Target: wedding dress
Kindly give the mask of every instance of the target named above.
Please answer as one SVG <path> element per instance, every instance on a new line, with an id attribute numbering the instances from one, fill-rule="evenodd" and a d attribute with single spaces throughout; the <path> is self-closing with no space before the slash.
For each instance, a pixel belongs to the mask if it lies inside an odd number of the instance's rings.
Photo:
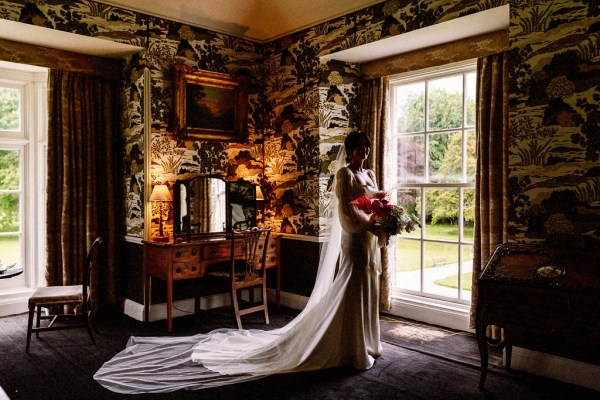
<path id="1" fill-rule="evenodd" d="M 347 366 L 362 370 L 370 368 L 382 349 L 379 337 L 378 304 L 378 286 L 380 270 L 379 250 L 376 237 L 365 228 L 366 216 L 350 201 L 361 195 L 371 196 L 378 188 L 359 184 L 353 171 L 343 166 L 336 172 L 333 184 L 336 196 L 331 196 L 331 231 L 322 251 L 315 286 L 304 310 L 286 326 L 272 330 L 251 330 L 219 329 L 208 333 L 185 337 L 131 337 L 125 349 L 103 365 L 93 377 L 102 385 L 112 391 L 122 393 L 150 393 L 167 392 L 182 389 L 192 390 L 243 382 L 274 374 L 316 370 L 326 368 Z M 337 160 L 339 166 L 346 157 L 342 147 Z M 369 171 L 369 177 L 375 182 L 373 174 Z M 339 271 L 335 272 L 339 256 Z"/>

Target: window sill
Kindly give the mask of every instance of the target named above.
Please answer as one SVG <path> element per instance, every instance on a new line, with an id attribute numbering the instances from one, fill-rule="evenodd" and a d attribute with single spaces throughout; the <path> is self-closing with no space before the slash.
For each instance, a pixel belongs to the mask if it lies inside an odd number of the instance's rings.
<path id="1" fill-rule="evenodd" d="M 401 317 L 461 331 L 474 332 L 474 330 L 469 328 L 470 308 L 470 304 L 459 304 L 447 301 L 435 299 L 431 299 L 399 292 L 395 292 L 392 299 L 392 308 L 387 313 Z"/>

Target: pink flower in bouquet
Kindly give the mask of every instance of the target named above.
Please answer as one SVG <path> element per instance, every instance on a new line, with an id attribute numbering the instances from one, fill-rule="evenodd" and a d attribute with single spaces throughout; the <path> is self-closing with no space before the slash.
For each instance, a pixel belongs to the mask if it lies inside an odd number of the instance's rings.
<path id="1" fill-rule="evenodd" d="M 418 220 L 415 222 L 405 214 L 403 208 L 389 203 L 387 199 L 387 193 L 383 192 L 377 192 L 372 200 L 364 196 L 359 196 L 350 203 L 357 205 L 359 209 L 368 214 L 374 214 L 376 218 L 376 224 L 378 228 L 378 243 L 380 247 L 388 246 L 391 235 L 399 234 L 403 231 L 410 232 L 415 230 L 415 226 L 420 226 Z"/>

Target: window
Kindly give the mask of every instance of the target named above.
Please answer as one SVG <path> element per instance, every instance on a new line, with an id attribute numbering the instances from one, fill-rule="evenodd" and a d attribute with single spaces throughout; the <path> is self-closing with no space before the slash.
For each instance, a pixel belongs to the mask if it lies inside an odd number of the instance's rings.
<path id="1" fill-rule="evenodd" d="M 402 296 L 407 294 L 434 301 L 440 300 L 469 305 L 471 294 L 474 208 L 475 134 L 476 61 L 468 62 L 393 77 L 389 79 L 391 104 L 390 128 L 395 138 L 397 165 L 395 169 L 397 204 L 402 205 L 409 214 L 415 214 L 422 222 L 422 229 L 398 236 L 397 244 L 396 265 L 393 284 L 396 295 Z"/>
<path id="2" fill-rule="evenodd" d="M 13 278 L 0 280 L 0 315 L 26 311 L 26 294 L 44 283 L 45 257 L 45 203 L 46 119 L 46 89 L 47 69 L 10 63 L 0 62 L 0 264 L 14 264 L 24 269 L 24 273 Z"/>

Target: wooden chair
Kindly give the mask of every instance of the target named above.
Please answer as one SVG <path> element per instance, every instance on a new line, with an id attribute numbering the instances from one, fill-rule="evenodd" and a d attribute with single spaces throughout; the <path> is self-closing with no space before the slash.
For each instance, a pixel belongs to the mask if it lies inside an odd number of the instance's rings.
<path id="1" fill-rule="evenodd" d="M 229 270 L 207 273 L 210 277 L 215 278 L 226 279 L 231 285 L 230 293 L 236 325 L 238 329 L 242 329 L 241 316 L 257 312 L 264 312 L 265 323 L 269 325 L 269 320 L 267 300 L 266 273 L 265 267 L 267 249 L 271 228 L 260 228 L 254 227 L 249 229 L 239 230 L 233 229 L 231 236 L 231 258 Z M 254 291 L 257 287 L 261 289 L 261 302 L 254 303 Z M 248 302 L 242 301 L 241 291 L 248 289 Z"/>
<path id="2" fill-rule="evenodd" d="M 81 285 L 56 286 L 42 287 L 38 288 L 28 300 L 29 315 L 28 316 L 28 325 L 26 347 L 26 353 L 29 352 L 32 331 L 36 333 L 36 337 L 39 337 L 39 332 L 44 331 L 72 329 L 86 327 L 93 343 L 95 346 L 96 342 L 92 330 L 91 312 L 89 290 L 91 264 L 96 250 L 103 241 L 99 236 L 92 244 L 87 255 L 83 270 L 83 281 Z M 52 309 L 56 307 L 63 309 L 66 306 L 74 307 L 73 313 L 60 313 L 48 315 L 42 315 L 42 307 Z M 51 321 L 45 326 L 40 325 L 42 319 Z M 36 323 L 36 327 L 33 326 L 33 317 L 37 310 Z M 81 317 L 84 321 L 74 321 Z"/>

